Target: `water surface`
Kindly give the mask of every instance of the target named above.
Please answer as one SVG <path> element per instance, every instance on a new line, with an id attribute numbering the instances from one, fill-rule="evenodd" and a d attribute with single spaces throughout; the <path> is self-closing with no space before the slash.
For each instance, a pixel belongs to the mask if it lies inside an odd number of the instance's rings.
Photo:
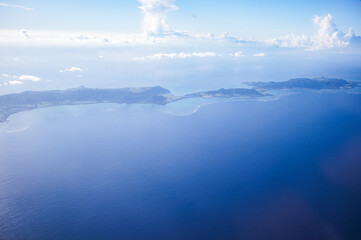
<path id="1" fill-rule="evenodd" d="M 283 97 L 276 101 L 247 101 L 207 104 L 193 114 L 181 116 L 167 113 L 154 106 L 103 104 L 84 106 L 64 106 L 25 112 L 13 115 L 8 123 L 0 124 L 0 239 L 170 239 L 334 239 L 360 239 L 361 205 L 361 161 L 361 94 L 305 93 Z"/>

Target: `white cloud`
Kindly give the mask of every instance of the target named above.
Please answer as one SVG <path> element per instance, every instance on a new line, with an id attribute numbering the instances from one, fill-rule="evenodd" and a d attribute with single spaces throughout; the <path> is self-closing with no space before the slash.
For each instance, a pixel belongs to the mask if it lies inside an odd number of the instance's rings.
<path id="1" fill-rule="evenodd" d="M 135 34 L 129 34 L 114 32 L 73 32 L 51 31 L 47 31 L 31 30 L 31 32 L 24 29 L 20 31 L 20 35 L 18 30 L 12 30 L 0 29 L 0 46 L 17 46 L 21 45 L 26 46 L 37 46 L 41 47 L 54 46 L 88 46 L 86 47 L 136 45 L 149 45 L 169 43 L 169 44 L 192 43 L 196 41 L 207 41 L 218 42 L 221 44 L 225 41 L 236 43 L 240 43 L 242 41 L 231 37 L 225 39 L 223 35 L 216 36 L 212 33 L 206 34 L 202 34 L 190 33 L 186 31 L 169 31 L 166 35 L 166 33 L 155 35 L 146 35 L 141 33 Z"/>
<path id="2" fill-rule="evenodd" d="M 290 48 L 296 48 L 298 47 L 305 48 L 308 50 L 313 50 L 328 49 L 340 47 L 348 47 L 352 40 L 357 41 L 361 40 L 361 37 L 356 35 L 355 34 L 352 29 L 349 29 L 347 34 L 339 30 L 336 24 L 333 20 L 333 15 L 329 14 L 324 17 L 316 16 L 312 19 L 317 28 L 318 27 L 317 33 L 313 36 L 300 35 L 296 35 L 292 34 L 285 36 L 273 39 L 266 40 L 266 43 L 281 47 Z"/>
<path id="3" fill-rule="evenodd" d="M 16 75 L 2 74 L 1 76 L 5 78 L 10 78 L 23 81 L 30 81 L 37 82 L 41 80 L 41 78 L 35 76 L 29 75 L 22 75 L 18 76 Z M 9 82 L 10 84 L 10 81 Z"/>
<path id="4" fill-rule="evenodd" d="M 60 72 L 71 72 L 82 71 L 82 69 L 77 67 L 71 67 L 69 68 L 65 68 L 64 70 L 60 70 Z"/>
<path id="5" fill-rule="evenodd" d="M 206 36 L 207 39 L 214 40 L 215 38 L 215 34 L 213 32 L 209 32 Z"/>
<path id="6" fill-rule="evenodd" d="M 318 16 L 313 17 L 313 22 L 319 27 L 318 34 L 315 38 L 315 42 L 314 47 L 316 49 L 329 48 L 340 47 L 344 47 L 348 45 L 350 40 L 348 36 L 341 31 L 338 30 L 337 26 L 333 21 L 333 17 L 330 13 L 326 17 L 322 18 Z"/>
<path id="7" fill-rule="evenodd" d="M 184 55 L 183 57 L 181 52 L 180 56 L 181 55 L 180 57 L 182 58 L 189 57 L 212 57 L 219 56 L 216 53 L 212 52 L 195 52 L 191 54 L 184 54 Z"/>
<path id="8" fill-rule="evenodd" d="M 16 30 L 0 29 L 0 46 L 37 46 L 41 47 L 56 46 L 89 46 L 87 47 L 100 46 L 133 45 L 163 43 L 169 40 L 175 39 L 175 36 L 163 37 L 149 37 L 141 33 L 135 34 L 129 34 L 114 32 L 110 33 L 100 32 L 85 32 L 53 31 L 45 31 L 33 30 L 30 32 L 24 29 L 22 30 Z"/>
<path id="9" fill-rule="evenodd" d="M 230 55 L 230 56 L 240 58 L 240 57 L 244 57 L 245 55 L 244 56 L 243 52 L 239 51 L 231 54 Z"/>
<path id="10" fill-rule="evenodd" d="M 232 36 L 227 32 L 225 32 L 217 39 L 224 40 L 234 43 L 239 44 L 248 42 L 246 41 Z"/>
<path id="11" fill-rule="evenodd" d="M 305 35 L 297 35 L 291 34 L 289 35 L 283 36 L 278 38 L 266 40 L 266 44 L 267 43 L 281 47 L 286 48 L 304 47 L 308 47 L 313 45 L 313 42 L 311 38 Z"/>
<path id="12" fill-rule="evenodd" d="M 35 76 L 29 75 L 23 75 L 16 77 L 21 80 L 27 80 L 35 82 L 37 82 L 41 80 L 41 78 Z"/>
<path id="13" fill-rule="evenodd" d="M 7 82 L 11 85 L 19 85 L 24 84 L 24 82 L 16 80 L 11 80 L 13 81 L 9 81 Z"/>
<path id="14" fill-rule="evenodd" d="M 6 7 L 17 8 L 29 11 L 35 10 L 33 8 L 25 7 L 26 6 L 15 5 L 4 3 L 0 3 L 0 6 Z"/>
<path id="15" fill-rule="evenodd" d="M 39 47 L 56 46 L 79 46 L 94 47 L 134 45 L 135 46 L 146 46 L 158 44 L 171 46 L 190 45 L 216 44 L 220 45 L 229 44 L 239 45 L 241 44 L 255 46 L 268 46 L 288 48 L 303 48 L 307 50 L 315 50 L 350 46 L 354 43 L 361 43 L 361 37 L 356 35 L 351 28 L 346 34 L 339 30 L 333 20 L 332 16 L 328 15 L 324 17 L 315 17 L 314 22 L 319 30 L 312 36 L 291 34 L 277 38 L 259 41 L 255 40 L 246 40 L 232 36 L 226 32 L 220 35 L 216 35 L 213 33 L 203 34 L 184 31 L 172 31 L 167 24 L 165 15 L 168 11 L 177 9 L 173 0 L 138 0 L 141 4 L 141 8 L 144 15 L 144 19 L 145 23 L 144 30 L 147 34 L 125 34 L 114 32 L 75 32 L 45 31 L 33 30 L 29 31 L 22 29 L 19 35 L 19 30 L 14 30 L 0 29 L 0 46 L 35 46 Z M 177 58 L 176 54 L 170 54 L 167 58 Z M 158 56 L 158 58 L 165 58 L 165 56 Z M 241 57 L 240 56 L 233 55 L 233 57 Z M 172 50 L 176 52 L 180 50 Z"/>
<path id="16" fill-rule="evenodd" d="M 256 54 L 252 55 L 255 57 L 263 57 L 267 54 L 263 53 L 258 53 Z"/>
<path id="17" fill-rule="evenodd" d="M 170 28 L 166 22 L 166 16 L 165 14 L 169 11 L 173 10 L 177 10 L 178 8 L 174 3 L 175 0 L 138 0 L 141 4 L 140 8 L 144 14 L 143 23 L 144 33 L 151 35 L 161 35 L 170 33 Z"/>
<path id="18" fill-rule="evenodd" d="M 159 53 L 154 55 L 143 57 L 138 57 L 133 59 L 138 61 L 151 60 L 170 59 L 183 59 L 187 58 L 198 57 L 202 58 L 220 56 L 213 52 L 200 52 L 186 53 L 182 52 L 180 53 Z"/>

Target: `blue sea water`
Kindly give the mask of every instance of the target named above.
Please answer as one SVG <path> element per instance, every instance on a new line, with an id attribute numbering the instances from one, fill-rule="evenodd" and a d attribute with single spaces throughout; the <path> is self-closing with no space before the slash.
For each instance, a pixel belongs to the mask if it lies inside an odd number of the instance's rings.
<path id="1" fill-rule="evenodd" d="M 179 239 L 266 240 L 361 239 L 361 95 L 341 93 L 302 93 L 283 97 L 273 101 L 233 101 L 209 104 L 195 102 L 161 108 L 155 106 L 103 104 L 84 106 L 64 106 L 19 113 L 11 117 L 9 122 L 0 125 L 0 240 L 25 239 L 130 239 Z M 203 105 L 194 113 L 193 105 Z"/>

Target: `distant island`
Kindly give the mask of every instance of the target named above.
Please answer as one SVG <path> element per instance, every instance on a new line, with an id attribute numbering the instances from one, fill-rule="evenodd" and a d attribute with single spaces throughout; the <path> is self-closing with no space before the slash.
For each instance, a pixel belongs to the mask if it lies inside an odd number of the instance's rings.
<path id="1" fill-rule="evenodd" d="M 359 84 L 355 82 L 348 81 L 341 79 L 331 78 L 327 78 L 321 77 L 323 78 L 316 78 L 312 79 L 308 78 L 301 78 L 291 79 L 287 81 L 279 82 L 273 82 L 275 81 L 267 82 L 247 82 L 246 84 L 253 87 L 258 90 L 266 90 L 289 89 L 312 89 L 316 90 L 327 89 L 348 89 L 357 87 Z"/>
<path id="2" fill-rule="evenodd" d="M 154 87 L 134 88 L 106 89 L 97 89 L 87 88 L 83 86 L 76 88 L 65 90 L 37 91 L 28 91 L 20 93 L 10 94 L 0 96 L 0 122 L 5 122 L 10 115 L 24 111 L 48 107 L 64 105 L 74 105 L 103 103 L 136 104 L 153 104 L 164 105 L 172 102 L 190 98 L 229 98 L 252 97 L 259 97 L 270 96 L 266 92 L 267 90 L 278 89 L 347 89 L 359 86 L 358 83 L 348 81 L 341 79 L 332 79 L 326 78 L 314 79 L 300 78 L 282 82 L 251 82 L 247 84 L 255 88 L 251 89 L 241 88 L 226 89 L 222 89 L 211 91 L 207 91 L 189 94 L 182 96 L 175 96 L 168 90 L 158 86 Z"/>
<path id="3" fill-rule="evenodd" d="M 102 103 L 135 104 L 153 104 L 164 105 L 168 103 L 189 98 L 203 97 L 201 98 L 221 97 L 225 98 L 236 97 L 263 96 L 267 95 L 252 89 L 222 89 L 214 91 L 203 92 L 185 95 L 186 96 L 175 96 L 168 90 L 158 86 L 154 87 L 134 88 L 106 89 L 93 89 L 82 86 L 81 87 L 72 89 L 64 90 L 38 91 L 28 91 L 20 93 L 11 94 L 0 96 L 0 122 L 5 122 L 9 116 L 18 112 L 19 112 L 48 107 L 64 105 L 76 105 Z"/>

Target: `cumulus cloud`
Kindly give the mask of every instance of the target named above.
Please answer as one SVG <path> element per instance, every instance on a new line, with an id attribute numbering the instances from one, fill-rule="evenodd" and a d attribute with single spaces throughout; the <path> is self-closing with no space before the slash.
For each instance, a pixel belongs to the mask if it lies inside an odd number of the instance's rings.
<path id="1" fill-rule="evenodd" d="M 18 75 L 20 76 L 15 75 L 3 74 L 1 76 L 5 78 L 9 78 L 14 79 L 18 81 L 18 80 L 25 81 L 30 81 L 37 82 L 41 80 L 41 78 L 31 75 Z M 9 82 L 10 84 L 10 81 Z"/>
<path id="2" fill-rule="evenodd" d="M 143 24 L 144 32 L 149 35 L 158 35 L 169 34 L 171 31 L 169 27 L 166 22 L 166 14 L 168 11 L 177 10 L 178 8 L 174 3 L 175 0 L 138 0 L 141 4 L 140 8 L 144 16 L 143 19 Z"/>
<path id="3" fill-rule="evenodd" d="M 182 52 L 180 53 L 161 53 L 149 56 L 143 57 L 138 57 L 133 59 L 137 61 L 151 60 L 170 59 L 183 59 L 187 58 L 198 57 L 202 58 L 220 56 L 213 52 L 200 52 L 186 53 Z"/>
<path id="4" fill-rule="evenodd" d="M 77 67 L 69 67 L 71 68 L 66 68 L 62 70 L 59 71 L 61 72 L 71 72 L 82 71 L 82 69 Z"/>
<path id="5" fill-rule="evenodd" d="M 333 15 L 329 14 L 323 18 L 316 16 L 313 18 L 313 22 L 319 27 L 318 34 L 315 39 L 315 43 L 314 48 L 317 49 L 327 48 L 340 47 L 344 47 L 348 45 L 350 40 L 348 36 L 338 29 L 336 24 L 333 21 Z"/>
<path id="6" fill-rule="evenodd" d="M 14 5 L 5 3 L 1 3 L 0 1 L 0 6 L 6 7 L 17 8 L 22 9 L 27 11 L 31 11 L 35 9 L 19 5 Z"/>
<path id="7" fill-rule="evenodd" d="M 361 37 L 356 35 L 352 29 L 349 29 L 347 33 L 345 33 L 338 29 L 337 25 L 333 20 L 333 15 L 329 14 L 324 17 L 316 16 L 312 19 L 314 23 L 318 29 L 316 34 L 313 36 L 300 35 L 296 35 L 292 34 L 278 38 L 267 40 L 266 42 L 280 47 L 293 48 L 298 47 L 305 48 L 308 50 L 313 50 L 328 49 L 342 47 L 347 47 L 352 42 L 361 40 Z"/>
<path id="8" fill-rule="evenodd" d="M 256 54 L 252 55 L 255 57 L 263 57 L 267 54 L 263 53 L 258 53 Z"/>

